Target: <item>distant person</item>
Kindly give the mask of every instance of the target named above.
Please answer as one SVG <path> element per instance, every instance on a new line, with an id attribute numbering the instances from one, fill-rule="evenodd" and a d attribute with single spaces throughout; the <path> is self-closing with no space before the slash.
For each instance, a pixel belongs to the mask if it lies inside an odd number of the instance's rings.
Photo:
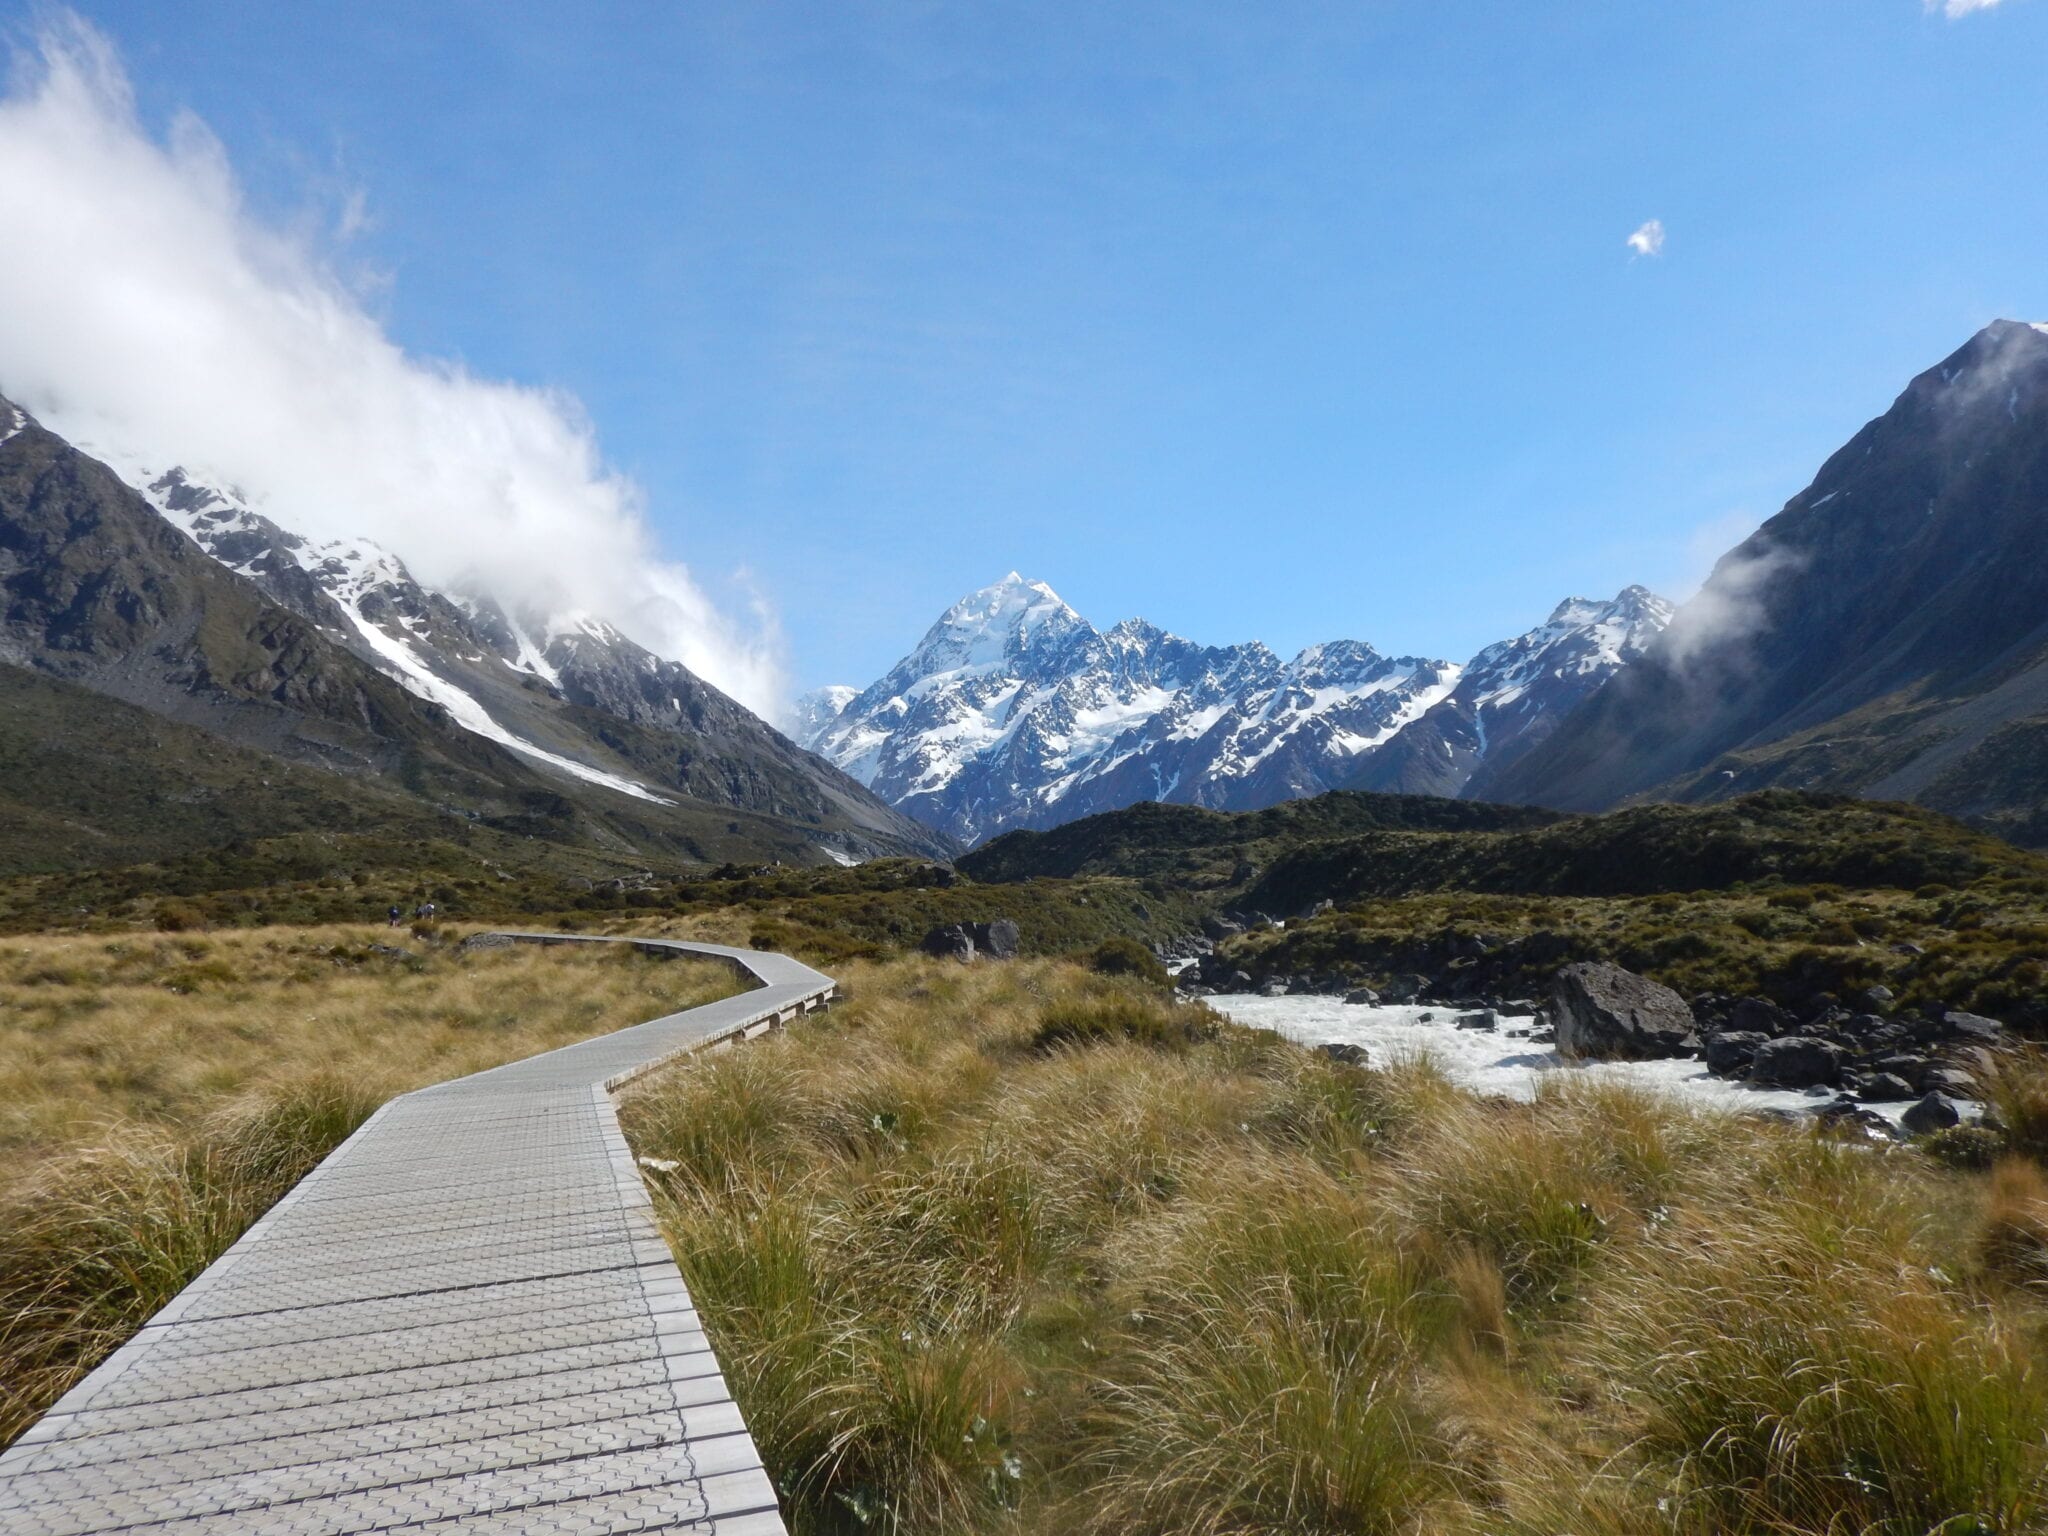
<path id="1" fill-rule="evenodd" d="M 394 904 L 389 908 L 388 919 L 388 926 L 395 928 L 400 924 L 402 914 L 400 907 Z"/>

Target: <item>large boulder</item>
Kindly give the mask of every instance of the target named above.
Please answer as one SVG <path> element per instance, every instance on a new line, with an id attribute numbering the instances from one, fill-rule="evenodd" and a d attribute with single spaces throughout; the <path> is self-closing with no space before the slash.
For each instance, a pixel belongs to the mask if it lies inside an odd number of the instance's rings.
<path id="1" fill-rule="evenodd" d="M 1755 997 L 1744 997 L 1734 1004 L 1729 1015 L 1729 1029 L 1746 1033 L 1759 1033 L 1769 1039 L 1786 1033 L 1789 1021 L 1782 1010 L 1768 1000 Z"/>
<path id="2" fill-rule="evenodd" d="M 1552 981 L 1551 1004 L 1558 1050 L 1564 1057 L 1597 1060 L 1624 1059 L 1641 1060 L 1685 1056 L 1694 1049 L 1693 1016 L 1689 1005 L 1673 990 L 1609 962 L 1582 962 L 1561 968 Z"/>
<path id="3" fill-rule="evenodd" d="M 1943 1014 L 1941 1022 L 1949 1036 L 1971 1044 L 1994 1046 L 2002 1043 L 2004 1032 L 2002 1022 L 1979 1015 L 1957 1010 L 1949 1010 Z"/>
<path id="4" fill-rule="evenodd" d="M 977 954 L 973 933 L 964 925 L 950 924 L 932 929 L 922 941 L 921 948 L 925 954 L 944 959 L 950 958 L 965 963 L 971 963 Z"/>
<path id="5" fill-rule="evenodd" d="M 1924 1135 L 1952 1127 L 1959 1123 L 1961 1116 L 1955 1102 L 1939 1091 L 1932 1091 L 1908 1108 L 1901 1117 L 1902 1127 L 1911 1134 Z"/>
<path id="6" fill-rule="evenodd" d="M 970 932 L 978 951 L 994 959 L 1003 960 L 1014 958 L 1018 952 L 1021 936 L 1018 925 L 1010 919 L 999 918 L 989 922 L 978 922 L 971 925 Z"/>
<path id="7" fill-rule="evenodd" d="M 1770 1038 L 1763 1033 L 1754 1031 L 1725 1030 L 1707 1037 L 1705 1043 L 1705 1059 L 1710 1073 L 1723 1076 L 1746 1075 L 1756 1050 Z"/>
<path id="8" fill-rule="evenodd" d="M 1841 1079 L 1847 1052 L 1835 1042 L 1810 1036 L 1785 1036 L 1758 1045 L 1752 1058 L 1750 1080 L 1757 1085 L 1793 1089 L 1837 1084 Z"/>

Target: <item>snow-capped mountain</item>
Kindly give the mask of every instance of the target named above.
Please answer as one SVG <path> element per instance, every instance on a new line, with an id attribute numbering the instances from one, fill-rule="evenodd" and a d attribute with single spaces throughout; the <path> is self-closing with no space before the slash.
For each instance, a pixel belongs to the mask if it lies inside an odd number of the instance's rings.
<path id="1" fill-rule="evenodd" d="M 1608 602 L 1573 597 L 1559 604 L 1544 624 L 1520 636 L 1488 646 L 1470 660 L 1452 693 L 1367 760 L 1347 788 L 1487 799 L 1486 784 L 1548 736 L 1573 709 L 1622 667 L 1636 660 L 1671 620 L 1673 605 L 1640 586 L 1630 586 Z"/>
<path id="2" fill-rule="evenodd" d="M 952 606 L 890 674 L 866 689 L 824 688 L 799 701 L 799 739 L 907 813 L 970 844 L 1016 827 L 1042 828 L 1144 800 L 1164 800 L 1238 811 L 1345 786 L 1458 795 L 1483 765 L 1517 756 L 1641 648 L 1669 619 L 1670 605 L 1637 586 L 1604 603 L 1568 599 L 1535 631 L 1488 647 L 1465 666 L 1410 656 L 1390 658 L 1358 641 L 1313 645 L 1286 662 L 1260 643 L 1205 648 L 1135 618 L 1099 632 L 1045 585 L 1013 574 Z"/>
<path id="3" fill-rule="evenodd" d="M 810 756 L 687 668 L 651 653 L 602 620 L 586 615 L 514 614 L 484 591 L 440 592 L 420 584 L 396 555 L 366 540 L 312 541 L 277 524 L 233 491 L 198 483 L 180 467 L 158 472 L 116 459 L 111 467 L 166 519 L 222 565 L 255 583 L 272 601 L 319 626 L 326 637 L 383 672 L 416 697 L 441 708 L 455 724 L 547 770 L 656 804 L 691 799 L 755 811 L 811 828 L 819 856 L 843 863 L 884 853 L 944 854 L 947 845 L 885 807 L 831 766 Z"/>
<path id="4" fill-rule="evenodd" d="M 970 843 L 1014 827 L 1041 827 L 1152 798 L 1237 810 L 1333 788 L 1349 779 L 1367 756 L 1452 693 L 1460 668 L 1419 657 L 1386 657 L 1361 642 L 1316 645 L 1285 661 L 1260 643 L 1206 648 L 1135 619 L 1099 632 L 1044 584 L 1013 574 L 952 606 L 890 674 L 863 691 L 823 690 L 804 699 L 808 745 L 915 818 Z"/>

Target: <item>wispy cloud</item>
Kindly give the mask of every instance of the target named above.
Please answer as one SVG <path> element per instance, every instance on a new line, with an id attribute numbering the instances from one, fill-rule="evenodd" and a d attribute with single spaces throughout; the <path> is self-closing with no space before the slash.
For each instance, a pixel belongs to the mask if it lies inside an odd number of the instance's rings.
<path id="1" fill-rule="evenodd" d="M 1627 237 L 1626 243 L 1629 249 L 1638 256 L 1653 257 L 1661 255 L 1666 239 L 1666 232 L 1661 220 L 1653 218 L 1643 223 Z"/>
<path id="2" fill-rule="evenodd" d="M 1927 11 L 1939 11 L 1952 21 L 1974 13 L 1995 8 L 2002 0 L 1923 0 Z"/>
<path id="3" fill-rule="evenodd" d="M 362 201 L 347 198 L 331 217 L 282 227 L 247 208 L 222 145 L 199 119 L 182 115 L 160 139 L 141 124 L 122 65 L 104 36 L 68 14 L 48 24 L 0 102 L 0 387 L 60 433 L 162 468 L 180 462 L 196 476 L 236 485 L 283 524 L 315 537 L 365 536 L 392 548 L 430 582 L 474 574 L 511 601 L 601 614 L 655 650 L 679 660 L 757 710 L 779 709 L 784 689 L 774 617 L 745 596 L 737 619 L 656 546 L 638 487 L 608 468 L 579 403 L 557 392 L 477 377 L 455 363 L 411 355 L 389 337 L 336 267 L 346 255 L 333 241 L 365 226 Z"/>

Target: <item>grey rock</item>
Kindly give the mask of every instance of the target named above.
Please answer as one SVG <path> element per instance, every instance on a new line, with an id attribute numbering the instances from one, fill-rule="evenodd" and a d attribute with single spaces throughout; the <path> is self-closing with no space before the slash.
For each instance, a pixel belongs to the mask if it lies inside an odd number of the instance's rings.
<path id="1" fill-rule="evenodd" d="M 1757 1049 L 1770 1037 L 1758 1031 L 1727 1030 L 1708 1036 L 1705 1042 L 1705 1058 L 1709 1071 L 1717 1075 L 1736 1075 L 1746 1073 Z"/>
<path id="2" fill-rule="evenodd" d="M 1912 1098 L 1916 1089 L 1910 1081 L 1890 1072 L 1877 1072 L 1866 1076 L 1859 1081 L 1856 1088 L 1856 1096 L 1866 1102 L 1896 1102 Z"/>
<path id="3" fill-rule="evenodd" d="M 923 953 L 937 958 L 957 960 L 962 963 L 972 963 L 976 953 L 975 942 L 971 931 L 963 925 L 953 924 L 934 928 L 925 937 L 920 947 Z"/>
<path id="4" fill-rule="evenodd" d="M 1836 1133 L 1849 1133 L 1873 1141 L 1894 1142 L 1900 1139 L 1898 1130 L 1885 1117 L 1862 1107 L 1846 1095 L 1839 1097 L 1816 1111 L 1816 1118 L 1821 1125 Z"/>
<path id="5" fill-rule="evenodd" d="M 1948 1128 L 1960 1123 L 1961 1116 L 1956 1104 L 1942 1092 L 1932 1090 L 1903 1113 L 1900 1124 L 1911 1134 L 1921 1135 Z"/>
<path id="6" fill-rule="evenodd" d="M 992 958 L 1002 960 L 1014 958 L 1018 952 L 1021 936 L 1018 925 L 1010 919 L 1000 918 L 987 922 L 979 922 L 971 925 L 971 935 L 978 950 Z"/>
<path id="7" fill-rule="evenodd" d="M 1373 1006 L 1378 1004 L 1380 1000 L 1379 994 L 1371 987 L 1358 987 L 1345 994 L 1344 1001 L 1348 1005 Z"/>
<path id="8" fill-rule="evenodd" d="M 2004 1028 L 2000 1021 L 1971 1013 L 1951 1010 L 1945 1013 L 1940 1021 L 1948 1035 L 1974 1044 L 1995 1045 L 2001 1043 L 2004 1037 Z"/>
<path id="9" fill-rule="evenodd" d="M 1925 1090 L 1962 1098 L 1973 1098 L 1978 1088 L 1974 1076 L 1964 1069 L 1951 1064 L 1932 1065 L 1922 1076 L 1920 1086 Z"/>
<path id="10" fill-rule="evenodd" d="M 1906 1081 L 1913 1086 L 1915 1092 L 1923 1091 L 1923 1078 L 1929 1067 L 1929 1059 L 1921 1054 L 1909 1052 L 1894 1052 L 1876 1058 L 1871 1064 L 1874 1070 L 1894 1075 Z"/>
<path id="11" fill-rule="evenodd" d="M 1369 1054 L 1366 1048 L 1352 1043 L 1328 1042 L 1315 1046 L 1316 1053 L 1332 1060 L 1345 1064 L 1363 1067 L 1369 1064 Z"/>
<path id="12" fill-rule="evenodd" d="M 1730 1011 L 1729 1028 L 1735 1032 L 1758 1033 L 1767 1038 L 1774 1038 L 1786 1032 L 1787 1019 L 1782 1010 L 1768 1000 L 1751 997 L 1738 1000 Z"/>
<path id="13" fill-rule="evenodd" d="M 1403 1004 L 1419 1001 L 1430 990 L 1431 984 L 1427 977 L 1412 974 L 1392 976 L 1384 990 L 1384 997 L 1389 1002 Z"/>
<path id="14" fill-rule="evenodd" d="M 1577 1059 L 1658 1059 L 1687 1055 L 1693 1047 L 1693 1016 L 1689 1005 L 1673 990 L 1607 962 L 1583 962 L 1562 968 L 1553 979 L 1551 1001 L 1560 1055 Z"/>
<path id="15" fill-rule="evenodd" d="M 1802 1036 L 1784 1036 L 1758 1045 L 1751 1063 L 1750 1080 L 1759 1085 L 1794 1089 L 1833 1084 L 1841 1078 L 1845 1053 L 1840 1046 L 1828 1040 Z"/>
<path id="16" fill-rule="evenodd" d="M 1456 1028 L 1469 1030 L 1492 1031 L 1498 1028 L 1498 1014 L 1492 1009 L 1488 1008 L 1461 1014 L 1452 1019 Z"/>

